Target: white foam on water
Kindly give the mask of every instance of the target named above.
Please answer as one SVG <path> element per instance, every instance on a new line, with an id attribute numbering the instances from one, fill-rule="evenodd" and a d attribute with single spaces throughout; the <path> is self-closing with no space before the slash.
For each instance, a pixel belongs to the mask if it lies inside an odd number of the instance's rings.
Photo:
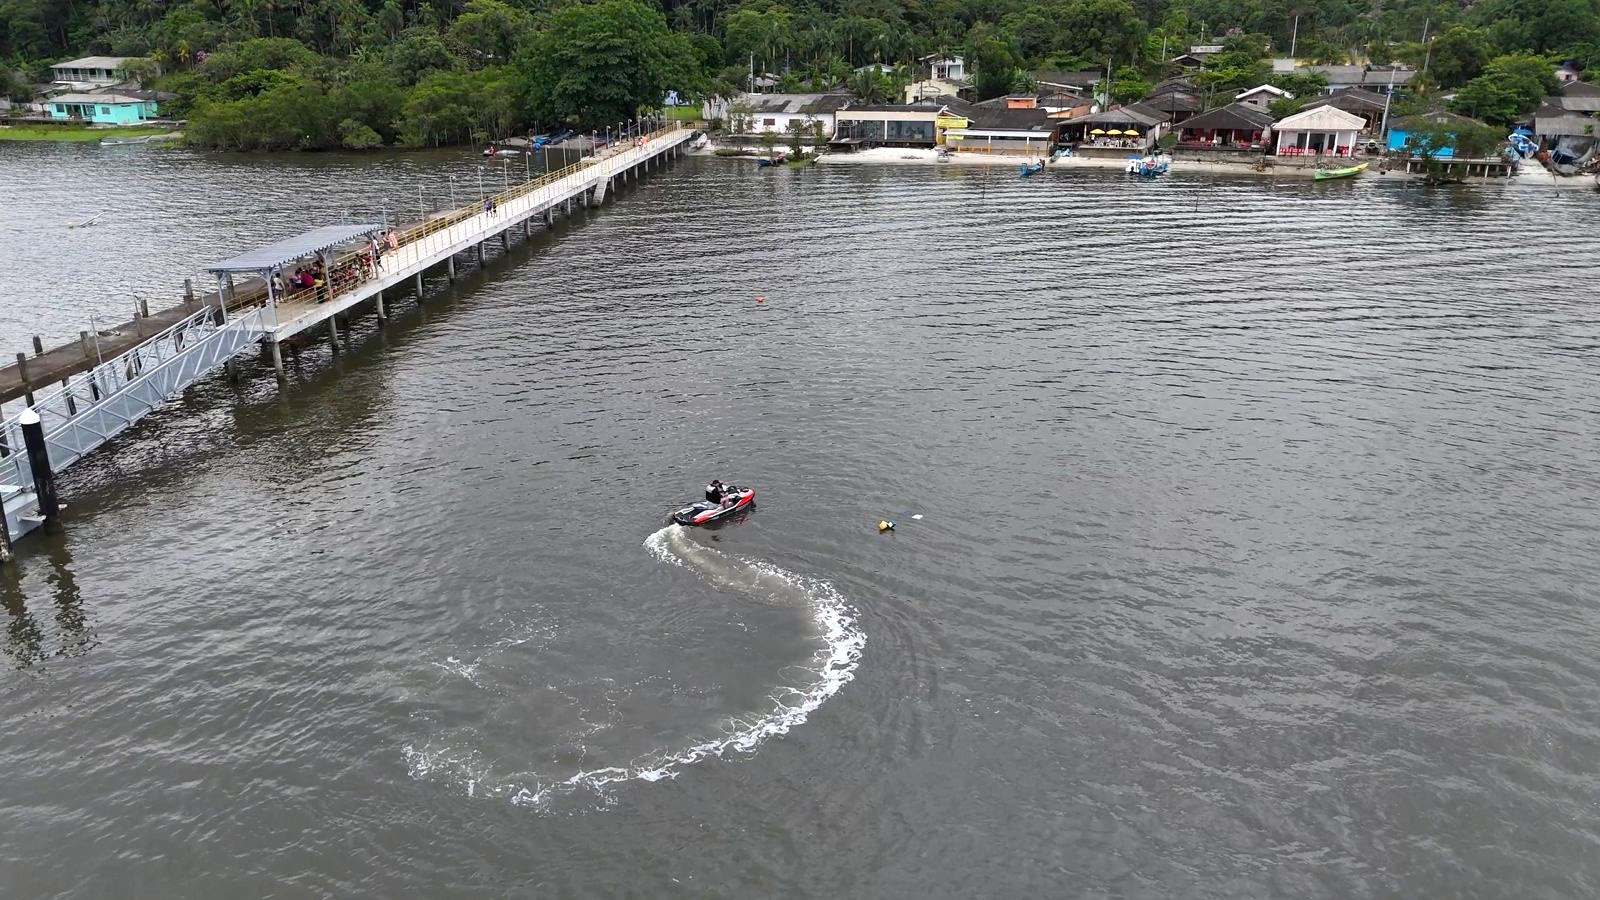
<path id="1" fill-rule="evenodd" d="M 806 673 L 800 684 L 776 686 L 768 695 L 770 707 L 727 720 L 720 735 L 697 740 L 681 748 L 659 751 L 620 765 L 584 770 L 564 779 L 496 778 L 477 752 L 448 745 L 403 748 L 409 772 L 414 778 L 442 778 L 459 782 L 469 796 L 504 797 L 517 806 L 544 808 L 553 797 L 585 790 L 612 804 L 611 787 L 633 781 L 652 783 L 674 778 L 683 767 L 714 758 L 753 753 L 765 742 L 805 723 L 811 714 L 853 679 L 866 641 L 848 602 L 828 582 L 801 576 L 771 564 L 735 557 L 693 541 L 681 526 L 671 525 L 648 536 L 643 547 L 659 560 L 691 570 L 719 589 L 739 593 L 758 602 L 787 603 L 798 597 L 808 602 L 821 644 L 808 664 L 787 669 Z"/>

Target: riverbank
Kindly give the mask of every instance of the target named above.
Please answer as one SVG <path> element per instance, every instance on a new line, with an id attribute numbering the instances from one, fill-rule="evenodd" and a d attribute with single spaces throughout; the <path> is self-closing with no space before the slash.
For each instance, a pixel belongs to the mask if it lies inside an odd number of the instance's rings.
<path id="1" fill-rule="evenodd" d="M 170 135 L 173 140 L 182 136 L 172 128 L 157 126 L 99 127 L 84 125 L 15 125 L 11 126 L 0 126 L 0 140 L 27 141 L 94 142 L 104 139 L 127 139 Z"/>

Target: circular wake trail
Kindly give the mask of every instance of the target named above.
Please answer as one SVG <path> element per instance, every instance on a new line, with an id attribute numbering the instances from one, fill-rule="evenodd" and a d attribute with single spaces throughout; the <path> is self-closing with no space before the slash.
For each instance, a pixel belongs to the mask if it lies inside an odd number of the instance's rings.
<path id="1" fill-rule="evenodd" d="M 587 789 L 604 798 L 610 786 L 630 781 L 654 782 L 675 777 L 680 768 L 714 757 L 755 752 L 767 739 L 789 733 L 853 678 L 866 640 L 847 601 L 826 581 L 804 577 L 768 563 L 740 558 L 698 543 L 681 526 L 670 525 L 648 536 L 643 547 L 658 560 L 690 570 L 716 589 L 764 605 L 808 607 L 818 633 L 819 646 L 807 665 L 789 667 L 786 671 L 804 670 L 806 678 L 796 685 L 778 685 L 769 693 L 770 707 L 726 720 L 721 734 L 650 754 L 622 765 L 580 771 L 570 777 L 535 781 L 497 779 L 475 752 L 449 747 L 420 748 L 408 745 L 404 751 L 411 775 L 418 778 L 441 776 L 459 778 L 468 794 L 507 797 L 514 804 L 541 808 L 555 797 Z"/>

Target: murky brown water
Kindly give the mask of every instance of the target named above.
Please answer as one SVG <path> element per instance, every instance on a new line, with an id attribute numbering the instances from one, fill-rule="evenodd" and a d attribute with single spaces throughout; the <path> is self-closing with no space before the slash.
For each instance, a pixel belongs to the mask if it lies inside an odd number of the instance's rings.
<path id="1" fill-rule="evenodd" d="M 1575 897 L 1596 893 L 1600 741 L 1596 408 L 1594 198 L 1536 192 L 1184 179 L 1144 184 L 1109 175 L 845 167 L 763 173 L 719 160 L 692 160 L 512 253 L 381 331 L 361 321 L 350 354 L 307 349 L 285 390 L 259 367 L 241 386 L 209 381 L 68 475 L 68 534 L 27 544 L 18 571 L 0 577 L 8 665 L 0 684 L 0 893 L 9 896 Z M 476 179 L 477 160 L 461 157 L 209 157 L 156 148 L 7 147 L 0 180 L 12 206 L 0 226 L 0 338 L 73 334 L 121 292 L 164 290 L 219 255 L 212 241 L 268 240 L 309 225 L 442 198 Z M 758 510 L 715 532 L 661 532 L 664 513 L 714 474 L 758 487 Z M 1556 252 L 1522 237 L 1531 221 L 1570 238 Z M 94 229 L 59 225 L 114 210 Z"/>

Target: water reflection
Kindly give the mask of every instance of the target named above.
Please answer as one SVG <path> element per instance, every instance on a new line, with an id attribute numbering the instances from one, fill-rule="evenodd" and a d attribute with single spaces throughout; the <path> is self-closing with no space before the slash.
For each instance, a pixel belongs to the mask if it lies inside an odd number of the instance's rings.
<path id="1" fill-rule="evenodd" d="M 75 657 L 83 655 L 99 643 L 88 626 L 77 581 L 71 567 L 72 557 L 65 541 L 59 538 L 44 538 L 45 550 L 44 559 L 51 568 L 43 580 L 54 602 L 55 648 L 50 649 L 51 637 L 28 605 L 25 583 L 28 568 L 40 557 L 22 560 L 0 571 L 0 604 L 6 612 L 6 636 L 0 651 L 13 660 L 18 668 L 29 668 L 52 657 Z"/>

